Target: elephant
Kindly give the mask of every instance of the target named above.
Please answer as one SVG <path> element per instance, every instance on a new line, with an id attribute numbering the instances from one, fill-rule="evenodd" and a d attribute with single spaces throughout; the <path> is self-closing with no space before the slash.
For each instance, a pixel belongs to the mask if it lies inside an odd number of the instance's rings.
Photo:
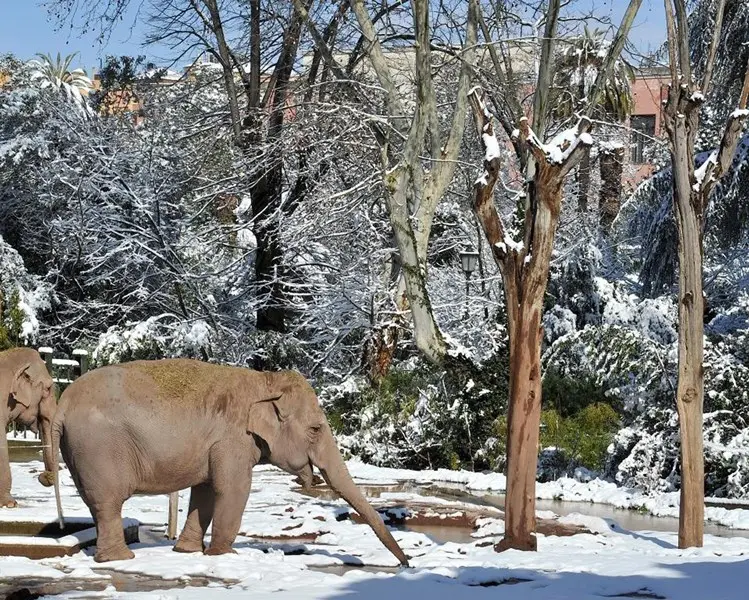
<path id="1" fill-rule="evenodd" d="M 312 472 L 315 465 L 326 482 L 361 515 L 387 549 L 405 566 L 408 559 L 380 517 L 353 482 L 313 388 L 301 374 L 293 371 L 265 372 L 186 359 L 140 360 L 102 367 L 88 372 L 70 385 L 62 395 L 52 427 L 52 450 L 56 458 L 59 447 L 79 494 L 92 513 L 97 531 L 96 562 L 130 559 L 134 556 L 125 543 L 121 521 L 122 504 L 133 494 L 166 494 L 190 487 L 188 516 L 173 550 L 217 555 L 233 552 L 232 545 L 240 527 L 242 515 L 249 496 L 253 466 L 267 462 L 295 476 L 308 489 L 320 479 Z M 63 522 L 56 462 L 52 477 L 61 527 Z M 212 520 L 211 546 L 205 547 L 204 535 Z"/>
<path id="2" fill-rule="evenodd" d="M 40 475 L 40 480 L 49 484 L 54 461 L 51 449 L 51 427 L 56 408 L 56 397 L 53 380 L 38 352 L 30 348 L 16 348 L 0 352 L 0 422 L 3 426 L 0 444 L 0 507 L 11 508 L 17 507 L 17 503 L 11 494 L 11 477 L 7 439 L 5 429 L 10 422 L 14 421 L 30 427 L 36 432 L 40 426 L 45 468 L 45 472 Z"/>

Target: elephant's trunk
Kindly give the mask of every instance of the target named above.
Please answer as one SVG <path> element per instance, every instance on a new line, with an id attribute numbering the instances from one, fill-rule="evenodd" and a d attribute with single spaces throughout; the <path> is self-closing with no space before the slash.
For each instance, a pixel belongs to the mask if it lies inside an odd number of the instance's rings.
<path id="1" fill-rule="evenodd" d="M 57 459 L 52 447 L 52 422 L 56 408 L 56 400 L 54 394 L 54 390 L 48 396 L 43 399 L 40 405 L 40 411 L 38 419 L 41 437 L 43 454 L 43 459 L 45 470 L 38 478 L 39 482 L 46 486 L 53 486 L 53 473 L 56 467 Z"/>
<path id="2" fill-rule="evenodd" d="M 352 506 L 372 529 L 384 546 L 397 558 L 401 565 L 408 566 L 408 559 L 384 523 L 380 516 L 372 507 L 354 483 L 340 454 L 332 439 L 332 433 L 330 445 L 326 450 L 324 460 L 315 461 L 315 465 L 320 469 L 322 475 L 330 487 Z"/>
<path id="3" fill-rule="evenodd" d="M 53 464 L 54 460 L 52 448 L 52 437 L 51 433 L 52 429 L 52 423 L 48 419 L 42 418 L 40 421 L 40 429 L 42 444 L 44 467 L 45 465 L 45 471 L 51 474 L 53 470 Z M 51 485 L 51 480 L 48 485 Z"/>

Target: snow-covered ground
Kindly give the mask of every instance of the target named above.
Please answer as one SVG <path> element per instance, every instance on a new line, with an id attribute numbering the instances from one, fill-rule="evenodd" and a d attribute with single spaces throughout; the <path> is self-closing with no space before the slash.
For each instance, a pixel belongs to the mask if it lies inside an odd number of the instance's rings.
<path id="1" fill-rule="evenodd" d="M 460 598 L 598 599 L 608 597 L 647 597 L 686 600 L 745 599 L 749 569 L 749 539 L 706 536 L 704 549 L 677 550 L 675 533 L 628 531 L 598 518 L 570 514 L 561 521 L 585 526 L 592 532 L 568 537 L 540 536 L 538 553 L 494 552 L 491 545 L 502 533 L 501 519 L 483 518 L 473 540 L 462 543 L 440 541 L 428 533 L 396 530 L 394 535 L 411 559 L 411 569 L 395 569 L 396 560 L 383 548 L 367 526 L 336 518 L 349 510 L 343 502 L 300 495 L 291 477 L 272 468 L 256 468 L 251 497 L 244 514 L 240 536 L 235 544 L 237 554 L 217 557 L 171 553 L 171 543 L 156 534 L 152 541 L 133 545 L 135 560 L 100 565 L 93 562 L 91 549 L 71 557 L 36 560 L 12 557 L 0 557 L 0 590 L 46 585 L 51 592 L 64 581 L 75 581 L 79 590 L 67 591 L 59 598 L 100 597 L 218 598 L 243 597 L 282 599 L 428 597 L 432 600 Z M 55 518 L 53 492 L 35 481 L 41 462 L 13 463 L 14 493 L 21 507 L 0 510 L 0 518 Z M 412 472 L 374 468 L 352 461 L 351 471 L 362 484 L 379 485 L 411 479 L 422 483 L 459 480 L 474 489 L 481 484 L 481 475 L 443 472 Z M 129 499 L 122 514 L 163 531 L 167 513 L 167 497 L 140 497 Z M 78 498 L 68 472 L 62 471 L 63 502 L 66 516 L 89 516 L 85 504 Z M 374 498 L 373 503 L 396 505 L 410 500 L 444 506 L 445 500 L 399 493 Z M 316 536 L 316 541 L 257 541 L 258 537 Z M 186 508 L 187 492 L 181 493 L 180 507 Z M 150 589 L 140 593 L 116 589 Z M 344 564 L 366 567 L 345 569 Z M 180 511 L 180 528 L 185 513 Z"/>

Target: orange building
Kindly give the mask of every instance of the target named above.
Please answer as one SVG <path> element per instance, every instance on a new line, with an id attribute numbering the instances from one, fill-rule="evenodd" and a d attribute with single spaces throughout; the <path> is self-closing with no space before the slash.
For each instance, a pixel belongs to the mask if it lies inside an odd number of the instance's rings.
<path id="1" fill-rule="evenodd" d="M 632 188 L 651 175 L 655 169 L 650 155 L 650 151 L 659 138 L 664 136 L 662 121 L 662 110 L 663 104 L 667 97 L 670 80 L 668 69 L 660 68 L 639 70 L 632 85 L 633 106 L 632 113 L 629 119 L 630 135 L 629 153 L 626 159 L 630 167 L 625 176 L 625 183 Z"/>

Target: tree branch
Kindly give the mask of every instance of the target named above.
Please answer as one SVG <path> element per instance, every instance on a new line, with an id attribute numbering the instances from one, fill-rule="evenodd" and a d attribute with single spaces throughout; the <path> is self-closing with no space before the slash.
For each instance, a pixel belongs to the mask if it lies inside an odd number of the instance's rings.
<path id="1" fill-rule="evenodd" d="M 721 34 L 725 5 L 725 0 L 718 0 L 718 4 L 712 38 L 707 60 L 701 90 L 705 96 L 708 92 L 711 81 L 713 69 L 716 57 Z"/>
<path id="2" fill-rule="evenodd" d="M 499 143 L 496 137 L 492 121 L 492 115 L 484 102 L 483 93 L 480 88 L 475 87 L 467 94 L 472 109 L 474 120 L 484 152 L 484 172 L 474 183 L 474 196 L 473 209 L 488 241 L 496 262 L 501 269 L 505 269 L 511 251 L 505 242 L 506 234 L 504 225 L 494 203 L 494 189 L 498 180 L 501 165 L 499 153 Z"/>
<path id="3" fill-rule="evenodd" d="M 396 118 L 396 127 L 405 128 L 405 124 L 398 118 L 404 114 L 401 105 L 388 63 L 385 57 L 373 24 L 363 0 L 350 0 L 352 9 L 355 14 L 364 35 L 369 45 L 367 52 L 381 86 L 385 91 L 389 114 Z"/>
<path id="4" fill-rule="evenodd" d="M 545 130 L 545 123 L 547 104 L 551 86 L 551 70 L 553 62 L 553 55 L 557 32 L 561 4 L 561 0 L 549 0 L 549 5 L 546 14 L 546 20 L 541 49 L 538 78 L 534 96 L 533 115 L 533 128 L 542 138 Z"/>
<path id="5" fill-rule="evenodd" d="M 602 67 L 598 69 L 596 78 L 589 92 L 584 114 L 589 117 L 594 107 L 597 105 L 601 91 L 605 83 L 610 77 L 613 71 L 616 61 L 619 59 L 624 46 L 627 40 L 629 32 L 643 0 L 630 0 L 629 4 L 605 58 Z"/>

